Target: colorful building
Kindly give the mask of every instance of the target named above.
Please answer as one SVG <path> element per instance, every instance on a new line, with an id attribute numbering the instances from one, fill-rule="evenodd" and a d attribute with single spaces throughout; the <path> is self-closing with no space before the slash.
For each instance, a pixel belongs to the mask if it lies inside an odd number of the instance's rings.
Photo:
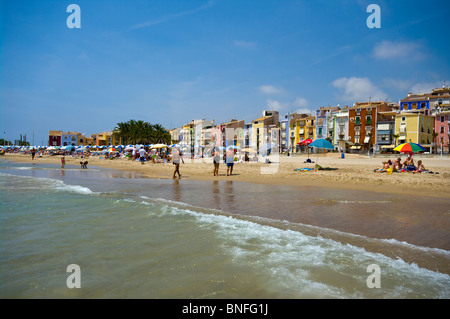
<path id="1" fill-rule="evenodd" d="M 378 112 L 383 112 L 392 111 L 392 109 L 387 102 L 365 102 L 361 103 L 357 102 L 353 107 L 349 108 L 349 141 L 354 144 L 351 148 L 361 150 L 366 150 L 371 151 L 377 142 L 376 137 L 376 121 Z"/>
<path id="2" fill-rule="evenodd" d="M 436 148 L 438 152 L 450 153 L 449 145 L 450 137 L 450 104 L 441 104 L 437 109 L 435 115 L 435 126 L 434 130 L 436 134 L 436 138 L 434 142 L 436 144 Z"/>
<path id="3" fill-rule="evenodd" d="M 334 112 L 333 117 L 334 127 L 333 142 L 334 146 L 341 150 L 348 151 L 348 147 L 350 147 L 355 144 L 349 141 L 349 109 L 346 105 L 344 108 L 336 112 Z"/>
<path id="4" fill-rule="evenodd" d="M 309 139 L 315 140 L 315 125 L 316 117 L 314 116 L 304 114 L 304 116 L 296 120 L 291 124 L 290 131 L 291 137 L 290 135 L 291 140 L 295 146 L 296 152 L 300 151 L 302 147 L 297 144 L 304 140 Z"/>
<path id="5" fill-rule="evenodd" d="M 50 130 L 49 132 L 49 136 L 48 145 L 51 146 L 61 146 L 61 141 L 62 131 Z"/>
<path id="6" fill-rule="evenodd" d="M 325 139 L 330 138 L 332 141 L 334 133 L 333 131 L 334 125 L 333 120 L 333 116 L 336 112 L 340 110 L 339 105 L 334 107 L 320 107 L 316 112 L 316 118 L 315 139 Z"/>
<path id="7" fill-rule="evenodd" d="M 398 144 L 406 143 L 407 142 L 418 143 L 426 149 L 426 152 L 430 152 L 432 147 L 434 127 L 434 116 L 429 116 L 419 112 L 404 112 L 396 114 L 395 123 L 395 131 L 398 136 Z"/>
<path id="8" fill-rule="evenodd" d="M 63 132 L 61 135 L 61 146 L 67 146 L 71 145 L 73 146 L 77 146 L 78 139 L 78 135 L 80 135 L 80 133 L 74 132 Z"/>
<path id="9" fill-rule="evenodd" d="M 275 138 L 279 142 L 279 115 L 278 111 L 263 111 L 262 117 L 252 121 L 252 142 L 253 146 L 258 150 L 264 145 L 268 143 L 273 143 Z"/>
<path id="10" fill-rule="evenodd" d="M 299 119 L 308 116 L 305 114 L 301 114 L 294 112 L 295 113 L 291 113 L 285 114 L 280 122 L 280 148 L 282 152 L 287 150 L 288 149 L 292 150 L 293 144 L 292 145 L 291 132 L 291 126 L 295 125 L 295 121 Z M 295 144 L 294 147 L 295 149 Z"/>

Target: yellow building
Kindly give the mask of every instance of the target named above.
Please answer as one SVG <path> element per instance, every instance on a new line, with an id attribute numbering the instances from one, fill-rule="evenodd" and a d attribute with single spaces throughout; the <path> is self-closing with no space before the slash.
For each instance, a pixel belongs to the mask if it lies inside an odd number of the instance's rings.
<path id="1" fill-rule="evenodd" d="M 104 146 L 115 145 L 113 146 L 121 145 L 122 141 L 121 138 L 113 136 L 112 132 L 108 132 L 104 131 L 105 132 L 95 134 L 91 136 L 94 140 L 95 141 L 95 145 L 100 146 Z"/>
<path id="2" fill-rule="evenodd" d="M 421 113 L 411 113 L 404 112 L 396 114 L 395 123 L 395 134 L 398 135 L 397 142 L 398 140 L 398 144 L 410 142 L 419 144 L 424 147 L 426 151 L 430 151 L 433 140 L 434 124 L 434 117 L 425 115 Z"/>
<path id="3" fill-rule="evenodd" d="M 290 134 L 293 133 L 295 138 L 294 141 L 294 145 L 296 145 L 300 142 L 307 139 L 310 139 L 314 140 L 315 138 L 315 123 L 316 117 L 314 116 L 310 116 L 296 120 L 295 124 L 292 127 L 292 132 L 290 126 Z"/>
<path id="4" fill-rule="evenodd" d="M 252 121 L 252 144 L 258 151 L 265 143 L 272 143 L 279 144 L 279 136 L 274 138 L 274 135 L 279 134 L 279 126 L 280 128 L 279 119 L 279 115 L 278 111 L 263 111 L 263 117 L 259 118 Z"/>

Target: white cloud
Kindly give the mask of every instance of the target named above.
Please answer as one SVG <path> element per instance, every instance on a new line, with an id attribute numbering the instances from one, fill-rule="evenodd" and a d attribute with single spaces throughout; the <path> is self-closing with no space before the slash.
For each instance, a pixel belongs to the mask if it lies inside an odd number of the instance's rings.
<path id="1" fill-rule="evenodd" d="M 298 98 L 291 104 L 294 106 L 300 107 L 304 107 L 308 106 L 308 101 L 304 98 Z"/>
<path id="2" fill-rule="evenodd" d="M 297 109 L 295 112 L 299 114 L 313 114 L 314 112 L 313 110 L 306 108 L 299 108 L 301 109 Z"/>
<path id="3" fill-rule="evenodd" d="M 275 100 L 271 100 L 269 99 L 267 100 L 266 101 L 268 110 L 269 109 L 275 111 L 279 111 L 283 109 L 287 106 L 288 106 L 288 103 L 283 103 Z"/>
<path id="4" fill-rule="evenodd" d="M 284 90 L 282 88 L 278 88 L 274 86 L 270 85 L 263 85 L 259 87 L 259 91 L 265 94 L 279 94 L 283 92 Z"/>
<path id="5" fill-rule="evenodd" d="M 341 90 L 343 94 L 341 97 L 344 101 L 353 103 L 356 102 L 377 101 L 384 100 L 389 96 L 372 83 L 369 78 L 361 78 L 353 77 L 349 78 L 343 77 L 332 82 L 333 86 Z"/>
<path id="6" fill-rule="evenodd" d="M 424 58 L 425 56 L 422 45 L 416 42 L 394 42 L 386 40 L 376 44 L 373 50 L 373 54 L 375 58 L 380 59 L 397 59 L 406 58 L 416 60 Z"/>
<path id="7" fill-rule="evenodd" d="M 418 83 L 414 84 L 411 88 L 411 93 L 416 94 L 425 93 L 429 93 L 434 89 L 439 88 L 443 86 L 443 82 L 441 81 L 438 81 L 434 82 L 428 82 Z"/>
<path id="8" fill-rule="evenodd" d="M 268 109 L 276 111 L 286 111 L 291 110 L 295 108 L 298 108 L 297 113 L 311 113 L 312 111 L 307 108 L 308 106 L 308 101 L 304 98 L 299 97 L 295 101 L 291 102 L 279 102 L 281 101 L 267 99 L 266 101 L 266 105 Z"/>

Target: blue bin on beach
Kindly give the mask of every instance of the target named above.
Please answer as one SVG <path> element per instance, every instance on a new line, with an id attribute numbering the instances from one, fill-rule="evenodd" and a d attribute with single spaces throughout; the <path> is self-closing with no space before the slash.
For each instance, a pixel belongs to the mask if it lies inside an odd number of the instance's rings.
<path id="1" fill-rule="evenodd" d="M 341 154 L 341 158 L 344 159 L 345 157 L 345 155 L 343 151 Z"/>

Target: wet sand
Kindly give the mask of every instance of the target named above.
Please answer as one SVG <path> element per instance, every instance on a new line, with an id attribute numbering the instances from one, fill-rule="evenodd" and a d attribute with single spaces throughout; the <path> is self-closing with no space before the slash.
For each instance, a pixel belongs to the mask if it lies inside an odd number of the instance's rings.
<path id="1" fill-rule="evenodd" d="M 219 176 L 213 176 L 213 165 L 211 159 L 185 160 L 180 166 L 180 171 L 183 179 L 214 181 L 235 181 L 273 185 L 299 185 L 322 186 L 344 189 L 361 189 L 384 193 L 404 194 L 446 198 L 450 198 L 450 157 L 421 158 L 415 154 L 415 160 L 422 159 L 426 168 L 438 174 L 418 173 L 394 173 L 390 175 L 386 173 L 377 173 L 373 170 L 381 168 L 384 161 L 398 156 L 386 157 L 371 157 L 347 154 L 345 159 L 340 159 L 338 153 L 328 153 L 330 154 L 310 155 L 310 159 L 325 168 L 331 168 L 331 170 L 311 171 L 296 171 L 296 169 L 307 168 L 314 169 L 316 163 L 305 163 L 307 155 L 289 157 L 282 155 L 273 164 L 249 163 L 235 163 L 232 176 L 226 176 L 226 164 L 220 163 Z M 125 158 L 111 160 L 94 156 L 87 158 L 89 162 L 88 166 L 95 166 L 113 169 L 137 172 L 149 178 L 172 179 L 174 167 L 171 163 L 166 164 L 160 163 L 154 164 L 148 161 L 144 164 Z M 32 161 L 30 155 L 6 154 L 3 158 L 8 160 L 31 163 L 60 163 L 60 156 L 43 156 Z M 81 159 L 66 156 L 66 164 L 79 165 Z M 403 161 L 406 156 L 401 156 Z"/>

